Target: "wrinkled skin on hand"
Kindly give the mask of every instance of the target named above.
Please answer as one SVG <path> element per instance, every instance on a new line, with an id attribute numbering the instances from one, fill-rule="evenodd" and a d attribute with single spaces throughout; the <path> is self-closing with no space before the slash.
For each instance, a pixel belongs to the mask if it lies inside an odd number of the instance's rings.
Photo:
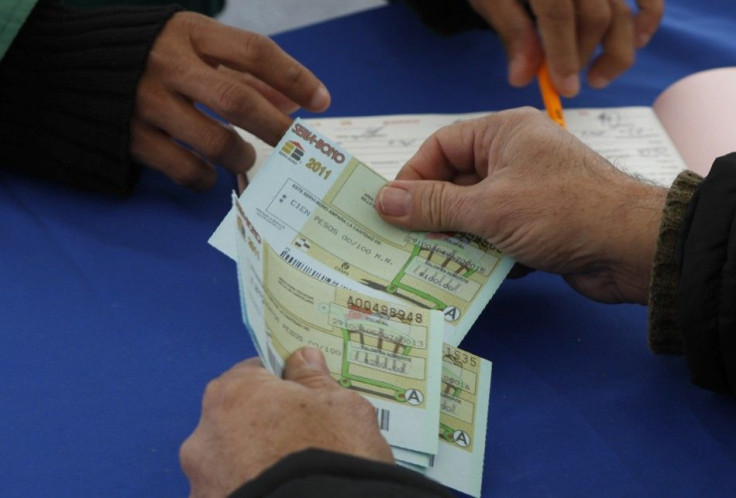
<path id="1" fill-rule="evenodd" d="M 340 387 L 330 375 L 321 352 L 314 348 L 302 348 L 291 355 L 286 364 L 283 380 L 266 371 L 259 359 L 250 359 L 236 365 L 208 385 L 204 395 L 201 419 L 195 431 L 182 445 L 180 455 L 182 467 L 190 482 L 192 497 L 224 496 L 255 477 L 288 454 L 309 448 L 319 448 L 393 464 L 393 458 L 390 448 L 380 433 L 374 409 L 370 403 L 355 392 Z"/>
<path id="2" fill-rule="evenodd" d="M 458 231 L 473 233 L 486 238 L 518 262 L 529 267 L 559 274 L 578 292 L 597 301 L 647 303 L 651 269 L 667 189 L 644 183 L 623 173 L 537 110 L 527 108 L 501 112 L 484 118 L 459 123 L 443 128 L 426 140 L 393 181 L 379 191 L 376 202 L 377 211 L 386 221 L 411 230 Z"/>

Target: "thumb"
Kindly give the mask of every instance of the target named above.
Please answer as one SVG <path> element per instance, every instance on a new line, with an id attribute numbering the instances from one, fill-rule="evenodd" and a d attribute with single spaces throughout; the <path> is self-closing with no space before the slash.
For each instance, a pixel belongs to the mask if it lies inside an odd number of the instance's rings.
<path id="1" fill-rule="evenodd" d="M 324 357 L 321 351 L 314 347 L 302 347 L 291 354 L 287 360 L 283 373 L 283 378 L 303 385 L 307 387 L 316 388 L 337 387 L 337 384 L 330 374 Z"/>
<path id="2" fill-rule="evenodd" d="M 443 181 L 417 180 L 419 181 L 392 181 L 380 189 L 377 195 L 375 205 L 380 216 L 389 223 L 414 231 L 456 231 L 477 233 L 478 216 L 474 214 L 475 208 L 470 196 L 474 190 L 472 186 L 461 186 Z"/>

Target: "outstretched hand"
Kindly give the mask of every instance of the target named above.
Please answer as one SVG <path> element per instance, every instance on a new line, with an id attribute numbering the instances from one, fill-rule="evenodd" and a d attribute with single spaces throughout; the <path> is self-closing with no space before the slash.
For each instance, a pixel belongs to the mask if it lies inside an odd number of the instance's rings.
<path id="1" fill-rule="evenodd" d="M 323 84 L 307 69 L 284 52 L 270 38 L 224 25 L 210 18 L 191 12 L 179 12 L 170 19 L 156 38 L 139 82 L 131 125 L 130 153 L 134 159 L 164 173 L 177 183 L 199 190 L 210 188 L 216 180 L 215 163 L 235 173 L 244 173 L 252 164 L 255 157 L 253 147 L 242 139 L 232 127 L 212 118 L 196 108 L 194 103 L 201 103 L 231 123 L 247 130 L 274 146 L 291 122 L 288 114 L 301 106 L 313 111 L 321 111 L 328 107 L 331 98 Z"/>
<path id="2" fill-rule="evenodd" d="M 484 118 L 463 122 L 443 128 L 426 140 L 393 181 L 379 191 L 376 201 L 376 209 L 386 221 L 411 230 L 469 232 L 486 238 L 502 251 L 526 266 L 563 275 L 570 285 L 582 294 L 599 301 L 646 303 L 658 231 L 667 190 L 641 182 L 623 173 L 537 110 L 528 108 L 500 112 Z"/>

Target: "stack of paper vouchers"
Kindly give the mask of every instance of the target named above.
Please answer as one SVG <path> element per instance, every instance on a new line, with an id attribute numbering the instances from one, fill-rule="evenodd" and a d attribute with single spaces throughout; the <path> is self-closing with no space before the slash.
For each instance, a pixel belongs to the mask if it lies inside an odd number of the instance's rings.
<path id="1" fill-rule="evenodd" d="M 209 241 L 237 261 L 244 321 L 264 362 L 273 372 L 279 372 L 287 355 L 302 345 L 314 345 L 324 352 L 331 372 L 340 384 L 363 394 L 376 408 L 380 427 L 393 449 L 397 461 L 458 490 L 476 496 L 480 495 L 491 368 L 490 362 L 456 348 L 513 263 L 484 240 L 461 234 L 410 233 L 384 223 L 372 207 L 377 190 L 411 157 L 426 137 L 443 126 L 489 114 L 470 113 L 323 118 L 297 121 L 274 149 L 242 130 L 237 130 L 257 148 L 257 162 L 248 174 L 252 183 Z M 622 170 L 666 186 L 687 166 L 665 130 L 667 105 L 654 107 L 566 109 L 567 129 Z M 359 154 L 375 171 L 354 157 L 347 149 Z"/>
<path id="2" fill-rule="evenodd" d="M 380 428 L 399 462 L 469 495 L 480 496 L 491 373 L 491 362 L 456 348 L 514 263 L 484 239 L 465 234 L 408 232 L 381 221 L 374 208 L 375 195 L 386 180 L 334 142 L 316 132 L 310 125 L 297 119 L 242 195 L 233 197 L 234 206 L 210 242 L 237 261 L 243 320 L 265 365 L 279 375 L 289 354 L 302 346 L 315 346 L 323 352 L 332 375 L 343 386 L 361 393 L 375 406 Z"/>

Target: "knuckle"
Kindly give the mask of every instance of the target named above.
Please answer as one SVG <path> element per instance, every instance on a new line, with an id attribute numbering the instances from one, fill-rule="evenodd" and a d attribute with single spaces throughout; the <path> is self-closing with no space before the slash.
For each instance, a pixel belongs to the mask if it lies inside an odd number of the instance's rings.
<path id="1" fill-rule="evenodd" d="M 444 198 L 443 200 L 444 192 L 446 187 L 444 182 L 436 182 L 429 191 L 427 195 L 422 198 L 421 208 L 421 212 L 425 214 L 428 224 L 433 227 L 440 227 L 444 226 L 444 219 L 445 207 L 443 206 Z"/>
<path id="2" fill-rule="evenodd" d="M 204 173 L 204 168 L 200 167 L 194 167 L 196 168 L 178 169 L 176 171 L 173 175 L 172 180 L 179 185 L 196 190 L 204 190 L 210 187 L 214 182 L 214 178 L 210 179 L 207 174 Z"/>
<path id="3" fill-rule="evenodd" d="M 240 140 L 235 133 L 220 126 L 214 125 L 200 136 L 201 142 L 199 146 L 199 151 L 207 157 L 219 163 L 231 156 L 233 151 L 237 149 L 238 144 Z"/>
<path id="4" fill-rule="evenodd" d="M 376 415 L 376 409 L 366 401 L 362 398 L 359 400 L 360 404 L 354 407 L 355 413 L 363 420 L 369 421 L 378 426 L 378 421 Z"/>
<path id="5" fill-rule="evenodd" d="M 631 51 L 627 51 L 621 54 L 619 58 L 620 63 L 619 68 L 623 70 L 627 69 L 633 66 L 635 62 L 635 53 L 632 49 Z"/>
<path id="6" fill-rule="evenodd" d="M 633 17 L 633 10 L 626 2 L 622 1 L 615 1 L 613 4 L 613 10 L 616 15 L 624 17 Z"/>
<path id="7" fill-rule="evenodd" d="M 510 138 L 520 138 L 519 133 L 523 133 L 526 140 L 529 134 L 536 134 L 539 129 L 543 129 L 548 123 L 548 119 L 544 111 L 538 109 L 530 106 L 525 106 L 515 109 L 504 111 L 508 115 L 508 119 L 504 118 L 503 125 L 503 130 L 507 131 Z M 504 147 L 503 151 L 507 151 L 510 147 Z"/>
<path id="8" fill-rule="evenodd" d="M 296 64 L 290 64 L 288 68 L 284 77 L 285 83 L 291 88 L 300 88 L 304 83 L 304 81 L 307 77 L 307 73 L 305 68 L 300 66 Z"/>
<path id="9" fill-rule="evenodd" d="M 198 13 L 190 11 L 182 11 L 174 14 L 165 28 L 166 29 L 170 26 L 177 31 L 181 37 L 192 41 L 201 40 L 213 23 L 211 18 Z"/>
<path id="10" fill-rule="evenodd" d="M 155 44 L 151 50 L 150 50 L 146 60 L 146 72 L 142 79 L 150 72 L 156 73 L 164 70 L 170 64 L 170 60 L 166 53 L 167 51 L 161 48 L 159 44 Z"/>
<path id="11" fill-rule="evenodd" d="M 659 23 L 663 17 L 664 13 L 664 1 L 653 1 L 655 2 L 650 2 L 645 6 L 640 4 L 640 11 L 644 11 L 651 20 L 656 23 Z"/>
<path id="12" fill-rule="evenodd" d="M 619 74 L 632 66 L 635 61 L 635 50 L 626 48 L 623 48 L 611 50 L 607 53 L 606 59 L 607 73 L 611 76 Z"/>
<path id="13" fill-rule="evenodd" d="M 597 31 L 605 31 L 610 24 L 612 19 L 612 14 L 610 9 L 607 4 L 606 7 L 598 9 L 590 9 L 581 14 L 581 21 L 590 29 Z"/>
<path id="14" fill-rule="evenodd" d="M 240 52 L 244 60 L 250 63 L 262 61 L 264 53 L 268 51 L 275 42 L 271 41 L 268 37 L 257 33 L 249 32 L 240 41 Z"/>
<path id="15" fill-rule="evenodd" d="M 216 379 L 209 381 L 205 389 L 203 397 L 203 409 L 206 410 L 218 405 L 221 401 L 224 395 L 224 390 L 223 381 L 219 379 Z"/>
<path id="16" fill-rule="evenodd" d="M 546 20 L 553 23 L 566 22 L 573 20 L 575 14 L 572 5 L 566 2 L 550 2 L 539 8 L 536 13 L 538 17 L 544 18 Z"/>
<path id="17" fill-rule="evenodd" d="M 518 119 L 524 121 L 538 119 L 542 114 L 539 110 L 531 106 L 524 106 L 519 108 L 507 111 L 518 115 Z"/>
<path id="18" fill-rule="evenodd" d="M 185 475 L 191 477 L 197 473 L 198 465 L 199 460 L 197 456 L 199 452 L 196 434 L 192 434 L 183 442 L 179 449 L 179 460 L 181 468 Z"/>
<path id="19" fill-rule="evenodd" d="M 169 23 L 175 25 L 180 26 L 187 31 L 198 28 L 201 23 L 201 19 L 199 15 L 193 12 L 189 11 L 184 11 L 174 14 L 169 22 Z"/>
<path id="20" fill-rule="evenodd" d="M 376 419 L 375 412 L 376 414 L 375 408 L 363 397 L 354 391 L 346 389 L 341 389 L 340 391 L 341 401 L 344 406 L 360 420 L 371 421 Z"/>
<path id="21" fill-rule="evenodd" d="M 228 114 L 232 114 L 237 109 L 243 112 L 253 112 L 253 107 L 252 100 L 243 98 L 245 94 L 241 85 L 234 81 L 229 80 L 221 82 L 213 89 L 215 105 L 218 111 Z"/>
<path id="22" fill-rule="evenodd" d="M 179 459 L 185 471 L 191 464 L 191 456 L 193 451 L 192 446 L 192 437 L 194 436 L 189 436 L 181 445 L 179 449 Z"/>

